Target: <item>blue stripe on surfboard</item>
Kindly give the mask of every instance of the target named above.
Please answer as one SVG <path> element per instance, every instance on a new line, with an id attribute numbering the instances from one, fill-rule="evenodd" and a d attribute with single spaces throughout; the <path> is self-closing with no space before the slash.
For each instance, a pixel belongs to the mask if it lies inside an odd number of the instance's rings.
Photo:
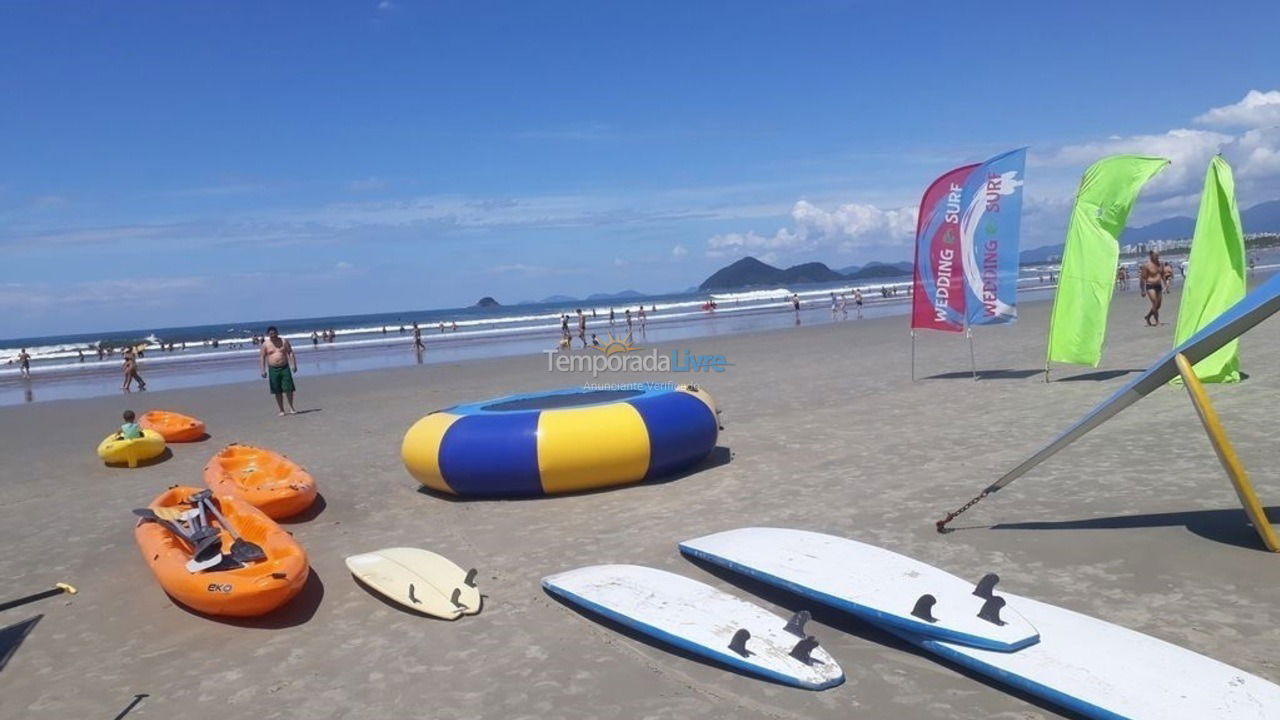
<path id="1" fill-rule="evenodd" d="M 808 689 L 821 690 L 842 684 L 845 678 L 843 672 L 837 677 L 826 683 L 807 683 L 795 677 L 775 672 L 763 667 L 743 662 L 736 654 L 722 652 L 708 646 L 695 643 L 596 603 L 581 596 L 543 581 L 542 586 L 547 592 L 561 597 L 581 607 L 626 627 L 657 639 L 672 646 L 758 677 L 762 677 L 786 685 Z"/>
<path id="2" fill-rule="evenodd" d="M 983 649 L 1005 652 L 1014 651 L 1036 643 L 1040 638 L 1039 633 L 1016 643 L 1004 643 L 988 638 L 955 631 L 888 613 L 836 596 L 821 592 L 811 588 L 681 543 L 678 547 L 681 553 L 722 567 L 856 616 L 865 621 L 887 629 L 892 628 Z"/>
<path id="3" fill-rule="evenodd" d="M 944 643 L 912 633 L 886 627 L 887 631 L 910 643 L 935 654 L 949 661 L 1033 696 L 1041 698 L 1070 711 L 1095 720 L 1132 720 L 1127 716 L 1121 715 L 1020 675 L 998 668 L 952 649 Z"/>

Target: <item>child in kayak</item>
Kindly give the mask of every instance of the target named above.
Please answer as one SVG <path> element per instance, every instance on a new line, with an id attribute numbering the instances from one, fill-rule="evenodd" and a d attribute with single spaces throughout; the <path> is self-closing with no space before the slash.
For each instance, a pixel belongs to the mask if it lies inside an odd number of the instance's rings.
<path id="1" fill-rule="evenodd" d="M 122 417 L 125 422 L 121 426 L 118 434 L 120 439 L 124 440 L 140 438 L 143 434 L 141 427 L 135 420 L 135 413 L 131 410 L 124 410 Z"/>

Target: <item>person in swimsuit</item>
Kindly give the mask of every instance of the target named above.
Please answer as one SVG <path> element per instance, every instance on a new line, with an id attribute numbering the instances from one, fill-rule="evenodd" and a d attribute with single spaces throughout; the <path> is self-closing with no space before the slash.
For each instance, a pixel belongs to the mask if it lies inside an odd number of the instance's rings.
<path id="1" fill-rule="evenodd" d="M 1172 293 L 1173 287 L 1173 281 L 1174 275 L 1171 263 L 1167 262 L 1163 262 L 1162 271 L 1162 275 L 1164 287 L 1164 292 L 1168 294 Z"/>
<path id="2" fill-rule="evenodd" d="M 146 386 L 145 382 L 139 374 L 137 362 L 137 355 L 132 347 L 127 347 L 124 351 L 123 372 L 124 380 L 123 378 L 122 390 L 127 392 L 132 390 L 131 385 L 134 380 L 138 381 L 139 390 L 145 390 Z"/>
<path id="3" fill-rule="evenodd" d="M 854 289 L 854 301 L 858 318 L 862 318 L 863 297 L 860 289 Z"/>
<path id="4" fill-rule="evenodd" d="M 295 353 L 289 341 L 280 337 L 274 325 L 267 328 L 267 337 L 260 349 L 260 361 L 261 377 L 269 379 L 269 388 L 275 399 L 281 417 L 287 415 L 283 401 L 287 398 L 288 408 L 287 414 L 296 414 L 294 403 L 295 386 L 292 374 L 297 372 L 297 362 Z"/>
<path id="5" fill-rule="evenodd" d="M 1159 311 L 1161 306 L 1163 289 L 1163 275 L 1158 253 L 1152 249 L 1149 253 L 1149 260 L 1139 268 L 1139 281 L 1141 289 L 1148 299 L 1151 306 L 1144 319 L 1149 326 L 1159 326 Z"/>
<path id="6" fill-rule="evenodd" d="M 413 324 L 413 334 L 415 351 L 420 352 L 425 350 L 425 345 L 422 339 L 421 330 L 416 320 Z"/>
<path id="7" fill-rule="evenodd" d="M 30 378 L 30 356 L 28 353 L 26 348 L 22 348 L 18 356 L 21 377 L 26 378 Z"/>

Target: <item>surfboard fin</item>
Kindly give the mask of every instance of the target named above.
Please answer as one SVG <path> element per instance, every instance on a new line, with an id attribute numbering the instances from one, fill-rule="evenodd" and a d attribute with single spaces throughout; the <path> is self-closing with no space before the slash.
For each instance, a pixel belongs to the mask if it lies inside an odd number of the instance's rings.
<path id="1" fill-rule="evenodd" d="M 936 602 L 936 598 L 932 595 L 927 593 L 920 596 L 911 612 L 911 615 L 930 623 L 936 623 L 938 619 L 933 616 L 931 611 Z"/>
<path id="2" fill-rule="evenodd" d="M 415 604 L 421 604 L 421 601 L 416 598 L 414 584 L 410 583 L 409 588 L 408 596 L 409 600 Z"/>
<path id="3" fill-rule="evenodd" d="M 464 610 L 467 606 L 460 602 L 461 588 L 455 588 L 450 597 L 450 602 L 456 607 Z"/>
<path id="4" fill-rule="evenodd" d="M 1006 602 L 1003 597 L 995 596 L 990 596 L 984 603 L 978 614 L 979 618 L 997 625 L 1003 626 L 1005 623 L 1000 617 L 1000 610 L 1005 606 Z"/>
<path id="5" fill-rule="evenodd" d="M 792 616 L 784 628 L 785 631 L 801 638 L 806 637 L 805 626 L 811 618 L 811 613 L 806 610 L 800 610 Z"/>
<path id="6" fill-rule="evenodd" d="M 745 628 L 741 628 L 735 633 L 728 646 L 733 651 L 741 657 L 749 657 L 752 653 L 746 647 L 746 643 L 751 637 L 750 632 Z"/>
<path id="7" fill-rule="evenodd" d="M 985 599 L 992 599 L 995 585 L 999 582 L 999 576 L 994 573 L 988 573 L 982 577 L 976 585 L 972 594 Z"/>
<path id="8" fill-rule="evenodd" d="M 790 652 L 789 655 L 804 664 L 809 666 L 813 661 L 810 653 L 820 645 L 814 636 L 806 636 L 797 643 Z"/>
<path id="9" fill-rule="evenodd" d="M 469 587 L 476 587 L 475 579 L 478 572 L 476 568 L 472 568 L 467 572 L 463 583 Z"/>

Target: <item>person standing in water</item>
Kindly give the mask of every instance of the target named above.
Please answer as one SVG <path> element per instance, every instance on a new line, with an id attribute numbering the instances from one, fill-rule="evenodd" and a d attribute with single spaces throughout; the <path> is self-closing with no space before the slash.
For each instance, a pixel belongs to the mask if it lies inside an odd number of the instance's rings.
<path id="1" fill-rule="evenodd" d="M 297 372 L 297 362 L 295 353 L 289 341 L 280 337 L 274 325 L 267 328 L 267 336 L 260 350 L 260 361 L 261 377 L 269 379 L 269 388 L 275 399 L 281 418 L 287 414 L 284 405 L 286 398 L 288 405 L 287 415 L 296 414 L 294 403 L 295 386 L 292 374 Z"/>
<path id="2" fill-rule="evenodd" d="M 133 381 L 137 381 L 140 390 L 146 391 L 146 384 L 139 372 L 137 361 L 137 355 L 132 347 L 126 347 L 123 354 L 124 359 L 123 364 L 123 379 L 122 390 L 127 392 L 131 391 Z"/>
<path id="3" fill-rule="evenodd" d="M 421 331 L 416 320 L 413 324 L 413 334 L 415 351 L 420 352 L 425 350 L 425 345 L 422 339 Z"/>
<path id="4" fill-rule="evenodd" d="M 26 348 L 22 348 L 18 356 L 21 377 L 28 379 L 30 378 L 30 356 L 28 353 Z"/>
<path id="5" fill-rule="evenodd" d="M 1162 268 L 1159 259 L 1159 254 L 1152 249 L 1149 253 L 1149 260 L 1139 268 L 1139 281 L 1141 289 L 1151 304 L 1150 310 L 1144 318 L 1148 326 L 1159 326 L 1159 312 L 1162 300 L 1163 284 Z"/>

